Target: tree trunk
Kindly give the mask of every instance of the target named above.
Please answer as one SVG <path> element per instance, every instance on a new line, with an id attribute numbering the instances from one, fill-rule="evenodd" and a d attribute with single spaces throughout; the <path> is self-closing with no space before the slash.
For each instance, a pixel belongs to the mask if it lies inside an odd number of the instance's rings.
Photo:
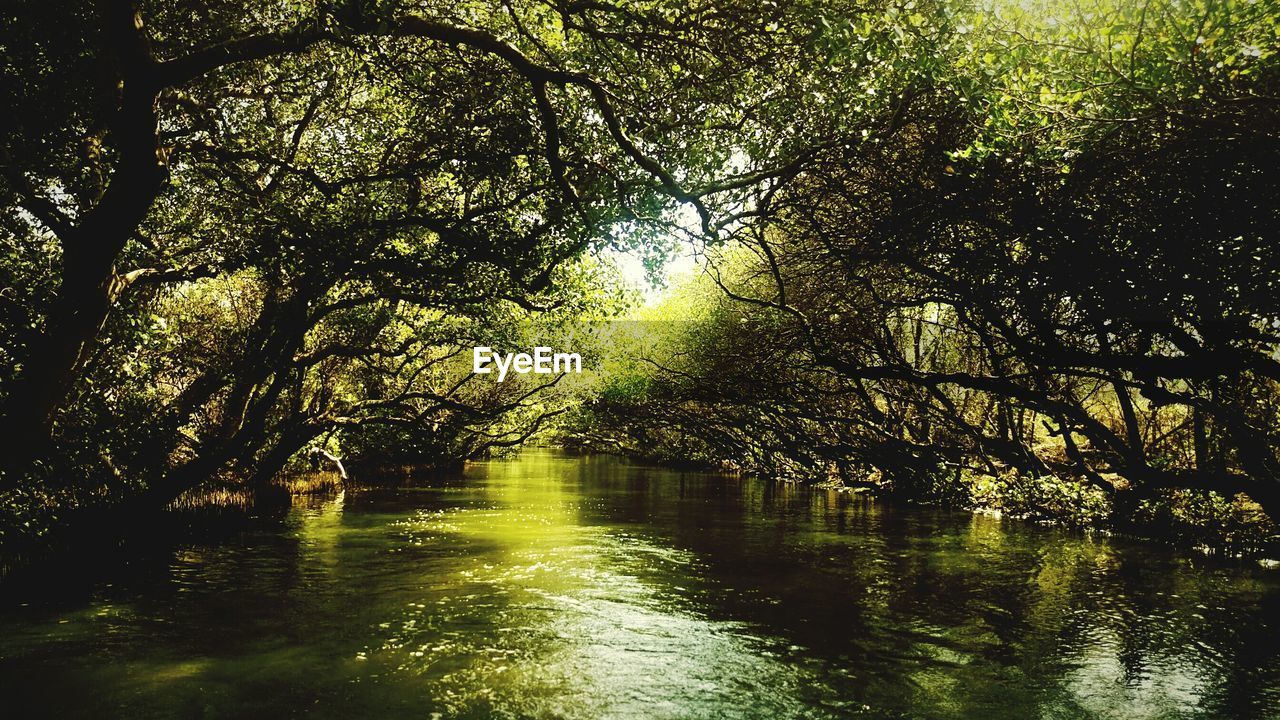
<path id="1" fill-rule="evenodd" d="M 308 424 L 303 424 L 285 431 L 273 446 L 258 460 L 250 483 L 251 487 L 263 487 L 282 471 L 290 458 L 320 433 L 321 428 Z"/>
<path id="2" fill-rule="evenodd" d="M 1259 504 L 1274 523 L 1280 525 L 1280 483 L 1263 481 L 1257 481 L 1255 489 L 1248 492 L 1250 499 Z"/>
<path id="3" fill-rule="evenodd" d="M 45 330 L 33 345 L 0 422 L 0 431 L 17 451 L 10 459 L 8 483 L 15 484 L 48 449 L 56 414 L 73 385 L 124 284 L 116 272 L 116 259 L 147 215 L 167 176 L 166 156 L 157 146 L 158 119 L 155 105 L 159 89 L 140 16 L 130 2 L 110 4 L 105 14 L 104 35 L 113 48 L 120 73 L 119 103 L 111 123 L 111 137 L 119 150 L 119 160 L 105 192 L 95 205 L 59 234 L 63 252 L 60 284 L 46 320 Z"/>

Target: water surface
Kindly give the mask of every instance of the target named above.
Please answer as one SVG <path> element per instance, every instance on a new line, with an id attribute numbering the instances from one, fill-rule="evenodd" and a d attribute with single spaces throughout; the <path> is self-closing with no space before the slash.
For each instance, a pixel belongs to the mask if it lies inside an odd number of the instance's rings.
<path id="1" fill-rule="evenodd" d="M 645 468 L 602 457 L 572 458 L 530 451 L 515 459 L 474 464 L 461 476 L 423 476 L 402 487 L 355 489 L 302 502 L 283 519 L 269 519 L 217 542 L 186 543 L 105 573 L 82 592 L 9 587 L 0 614 L 0 707 L 5 717 L 240 718 L 825 718 L 1280 718 L 1280 573 L 1248 565 L 1226 564 L 1149 545 L 969 514 L 893 508 L 857 496 L 720 476 Z"/>

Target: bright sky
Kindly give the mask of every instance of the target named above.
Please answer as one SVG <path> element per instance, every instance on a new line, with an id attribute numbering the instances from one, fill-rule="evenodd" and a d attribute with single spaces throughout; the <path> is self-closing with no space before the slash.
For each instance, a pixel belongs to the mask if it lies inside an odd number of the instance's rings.
<path id="1" fill-rule="evenodd" d="M 639 252 L 622 252 L 615 250 L 608 251 L 605 255 L 617 265 L 626 283 L 642 292 L 645 306 L 652 306 L 659 303 L 673 284 L 697 271 L 699 267 L 699 260 L 693 248 L 685 244 L 675 258 L 669 260 L 660 273 L 660 277 L 666 285 L 656 287 L 650 284 Z"/>

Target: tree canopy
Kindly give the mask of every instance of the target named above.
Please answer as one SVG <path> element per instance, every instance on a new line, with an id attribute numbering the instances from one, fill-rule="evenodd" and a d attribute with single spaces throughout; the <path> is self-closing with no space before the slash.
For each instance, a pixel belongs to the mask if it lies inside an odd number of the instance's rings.
<path id="1" fill-rule="evenodd" d="M 1280 513 L 1277 204 L 1277 4 L 1264 0 L 975 3 L 934 0 L 599 1 L 96 2 L 22 0 L 4 10 L 0 91 L 7 112 L 0 140 L 1 432 L 12 449 L 2 474 L 9 519 L 110 502 L 159 506 L 212 477 L 264 484 L 313 445 L 387 462 L 463 460 L 559 428 L 559 437 L 640 455 L 728 462 L 753 471 L 823 475 L 946 496 L 938 480 L 966 471 L 1028 483 L 1056 476 L 1103 494 L 1129 510 L 1170 489 L 1240 493 Z M 603 251 L 632 251 L 653 266 L 689 240 L 708 250 L 704 278 L 668 299 L 666 331 L 588 391 L 556 392 L 558 380 L 494 383 L 470 374 L 470 347 L 526 341 L 626 312 L 630 303 Z"/>

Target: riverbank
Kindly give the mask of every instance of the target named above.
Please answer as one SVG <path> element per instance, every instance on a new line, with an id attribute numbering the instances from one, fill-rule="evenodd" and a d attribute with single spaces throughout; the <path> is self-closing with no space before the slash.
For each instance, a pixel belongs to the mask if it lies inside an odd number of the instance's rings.
<path id="1" fill-rule="evenodd" d="M 1043 524 L 1091 529 L 1226 557 L 1280 559 L 1280 528 L 1257 503 L 1242 495 L 1227 497 L 1208 491 L 1164 490 L 1139 499 L 1125 489 L 1112 494 L 1081 478 L 1066 478 L 1050 475 L 1034 478 L 1011 471 L 990 473 L 944 466 L 933 472 L 911 472 L 896 476 L 874 471 L 855 480 L 833 467 L 818 470 L 790 468 L 786 475 L 746 470 L 729 460 L 653 457 L 638 453 L 620 455 L 638 463 L 678 469 L 756 477 L 769 481 L 799 483 L 841 492 L 866 494 L 889 502 L 963 510 Z M 1118 487 L 1128 486 L 1117 478 L 1110 478 Z M 577 454 L 590 454 L 585 446 L 576 450 Z"/>
<path id="2" fill-rule="evenodd" d="M 940 474 L 906 492 L 877 474 L 856 485 L 832 476 L 824 480 L 780 479 L 742 471 L 729 463 L 629 459 L 625 462 L 674 470 L 743 478 L 758 478 L 761 482 L 806 485 L 825 490 L 874 496 L 881 503 L 960 510 L 1043 525 L 1080 528 L 1222 557 L 1274 562 L 1280 555 L 1280 532 L 1259 506 L 1242 497 L 1227 499 L 1206 493 L 1174 490 L 1140 504 L 1125 521 L 1118 516 L 1114 499 L 1085 482 L 1048 477 L 1030 480 L 1013 475 L 996 476 L 969 472 Z M 185 493 L 166 509 L 126 516 L 113 515 L 110 507 L 90 508 L 68 519 L 54 511 L 46 517 L 49 524 L 63 517 L 56 534 L 23 527 L 24 533 L 6 529 L 6 553 L 0 553 L 0 581 L 25 566 L 76 554 L 91 545 L 98 552 L 118 554 L 158 536 L 210 537 L 233 532 L 257 520 L 283 517 L 302 497 L 331 496 L 343 489 L 344 483 L 336 471 L 292 472 L 280 475 L 267 486 L 250 488 L 222 482 L 208 484 Z M 350 488 L 408 485 L 427 479 L 462 476 L 467 464 L 433 465 L 392 465 L 354 462 Z M 564 453 L 566 457 L 589 457 L 595 453 L 579 451 Z"/>

